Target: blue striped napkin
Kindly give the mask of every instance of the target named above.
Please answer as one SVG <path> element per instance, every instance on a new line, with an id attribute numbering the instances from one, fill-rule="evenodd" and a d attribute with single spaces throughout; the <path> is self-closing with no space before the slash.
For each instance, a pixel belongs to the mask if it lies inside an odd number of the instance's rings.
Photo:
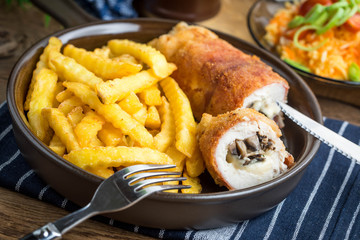
<path id="1" fill-rule="evenodd" d="M 135 232 L 149 236 L 164 239 L 207 239 L 211 240 L 230 239 L 346 239 L 360 239 L 360 178 L 359 174 L 360 166 L 321 143 L 320 148 L 314 159 L 307 169 L 297 188 L 283 201 L 275 208 L 259 217 L 222 228 L 208 230 L 178 231 L 159 229 L 152 229 L 123 223 L 103 217 L 96 217 L 95 219 L 126 230 Z M 10 116 L 5 102 L 0 105 L 0 186 L 5 187 L 52 204 L 70 211 L 77 210 L 77 206 L 58 194 L 38 177 L 21 156 L 14 139 Z M 341 121 L 330 119 L 325 119 L 325 126 L 333 130 L 351 141 L 360 144 L 360 127 Z"/>
<path id="2" fill-rule="evenodd" d="M 100 19 L 105 20 L 119 19 L 128 18 L 133 18 L 138 17 L 138 15 L 134 8 L 132 4 L 133 0 L 74 0 L 77 4 L 89 13 Z"/>

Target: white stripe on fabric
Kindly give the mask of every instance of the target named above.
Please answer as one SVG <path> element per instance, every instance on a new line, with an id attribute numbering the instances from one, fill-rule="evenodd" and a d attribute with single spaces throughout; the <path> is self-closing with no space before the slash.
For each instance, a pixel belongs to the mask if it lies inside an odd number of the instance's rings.
<path id="1" fill-rule="evenodd" d="M 12 127 L 11 123 L 0 135 L 0 141 L 11 131 Z"/>
<path id="2" fill-rule="evenodd" d="M 334 213 L 336 207 L 345 188 L 352 173 L 355 166 L 355 161 L 353 160 L 348 170 L 344 180 L 336 197 L 329 213 L 326 220 L 322 230 L 320 234 L 319 239 L 323 239 L 325 235 L 327 229 L 331 219 Z"/>
<path id="3" fill-rule="evenodd" d="M 114 219 L 111 218 L 109 221 L 109 225 L 113 226 L 114 222 Z"/>
<path id="4" fill-rule="evenodd" d="M 15 186 L 15 191 L 19 192 L 21 185 L 26 179 L 27 178 L 34 173 L 34 170 L 32 169 L 30 170 L 23 175 L 18 181 Z"/>
<path id="5" fill-rule="evenodd" d="M 348 240 L 353 226 L 358 215 L 360 210 L 360 202 L 357 207 L 355 212 L 354 213 L 348 228 L 346 232 L 346 236 L 345 236 L 344 240 Z"/>
<path id="6" fill-rule="evenodd" d="M 187 231 L 185 236 L 184 239 L 185 240 L 189 240 L 191 235 L 194 231 L 192 230 L 188 231 Z"/>
<path id="7" fill-rule="evenodd" d="M 331 149 L 330 151 L 327 159 L 322 172 L 316 183 L 314 188 L 310 195 L 308 200 L 305 206 L 297 223 L 294 233 L 292 237 L 292 240 L 296 239 L 303 222 L 309 208 L 321 184 L 325 176 L 332 161 L 335 151 L 335 149 Z M 344 132 L 348 124 L 344 121 L 343 123 L 338 133 L 338 134 L 342 135 Z"/>
<path id="8" fill-rule="evenodd" d="M 235 237 L 235 239 L 240 239 L 247 226 L 249 222 L 249 220 L 247 220 L 243 222 L 241 227 L 239 231 Z"/>
<path id="9" fill-rule="evenodd" d="M 195 233 L 192 239 L 197 240 L 201 240 L 205 239 L 210 240 L 229 239 L 233 234 L 237 228 L 237 224 L 235 224 L 233 225 L 216 229 L 212 229 L 199 231 Z"/>
<path id="10" fill-rule="evenodd" d="M 166 230 L 162 229 L 159 231 L 158 237 L 159 239 L 163 239 L 163 238 L 165 231 Z"/>
<path id="11" fill-rule="evenodd" d="M 2 108 L 6 103 L 6 101 L 5 101 L 0 104 L 0 108 Z"/>
<path id="12" fill-rule="evenodd" d="M 51 187 L 48 185 L 44 187 L 40 192 L 38 196 L 38 199 L 41 200 L 42 200 L 44 193 Z"/>
<path id="13" fill-rule="evenodd" d="M 65 208 L 68 201 L 67 197 L 66 199 L 65 197 L 63 201 L 62 200 L 61 208 L 65 209 L 63 208 Z"/>
<path id="14" fill-rule="evenodd" d="M 270 223 L 267 231 L 263 239 L 264 240 L 270 239 L 269 238 L 270 236 L 277 220 L 279 214 L 284 203 L 286 199 L 282 201 L 276 208 L 276 210 Z"/>
<path id="15" fill-rule="evenodd" d="M 348 240 L 353 226 L 355 222 L 357 216 L 358 216 L 360 209 L 360 202 L 357 206 L 357 207 L 354 213 L 348 228 L 346 232 L 346 236 L 345 236 L 344 240 Z M 360 141 L 359 140 L 358 145 L 360 145 Z"/>
<path id="16" fill-rule="evenodd" d="M 1 164 L 0 167 L 0 173 L 4 167 L 10 164 L 19 156 L 20 152 L 18 149 L 13 156 L 7 161 Z"/>

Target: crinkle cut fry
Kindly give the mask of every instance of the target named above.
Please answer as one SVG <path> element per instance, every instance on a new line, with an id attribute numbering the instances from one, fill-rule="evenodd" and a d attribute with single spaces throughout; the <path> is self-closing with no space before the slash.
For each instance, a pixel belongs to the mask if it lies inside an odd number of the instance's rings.
<path id="1" fill-rule="evenodd" d="M 184 93 L 174 79 L 169 77 L 159 82 L 166 96 L 169 101 L 171 109 L 174 115 L 176 131 L 176 136 L 175 134 L 176 142 L 176 147 L 180 152 L 184 153 L 187 157 L 191 157 L 195 149 L 196 141 L 196 136 L 195 138 L 196 130 L 196 123 L 192 113 L 191 107 L 189 101 Z"/>
<path id="2" fill-rule="evenodd" d="M 171 144 L 174 141 L 175 137 L 175 121 L 169 104 L 165 97 L 163 95 L 162 100 L 162 104 L 159 109 L 159 111 L 161 119 L 161 129 L 159 133 L 154 137 L 154 144 L 156 149 L 162 152 L 164 152 Z"/>
<path id="3" fill-rule="evenodd" d="M 103 103 L 107 104 L 114 103 L 125 98 L 132 92 L 137 93 L 151 86 L 156 83 L 161 79 L 154 74 L 152 69 L 144 70 L 136 74 L 128 76 L 121 78 L 117 78 L 113 80 L 109 80 L 96 85 L 96 89 L 97 93 L 100 97 Z"/>
<path id="4" fill-rule="evenodd" d="M 161 78 L 164 78 L 168 76 L 175 70 L 176 70 L 176 66 L 172 63 L 168 63 L 164 55 L 162 54 L 154 48 L 145 44 L 138 43 L 128 40 L 123 40 L 116 39 L 108 41 L 108 45 L 111 51 L 116 55 L 129 54 L 140 60 L 144 62 L 154 70 L 155 75 Z"/>
<path id="5" fill-rule="evenodd" d="M 125 167 L 136 164 L 174 164 L 174 161 L 168 156 L 164 153 L 149 148 L 131 147 L 120 146 L 116 147 L 107 147 L 85 148 L 74 151 L 64 156 L 64 158 L 76 165 L 84 169 L 92 168 L 92 169 L 112 166 L 113 167 Z"/>
<path id="6" fill-rule="evenodd" d="M 74 150 L 80 149 L 80 145 L 77 141 L 75 134 L 71 125 L 68 120 L 62 112 L 55 108 L 43 108 L 42 111 L 43 116 L 48 120 L 50 126 L 54 131 L 55 133 L 60 139 L 64 144 L 66 146 L 67 152 L 70 152 Z"/>
<path id="7" fill-rule="evenodd" d="M 27 114 L 28 119 L 31 129 L 39 139 L 47 143 L 50 141 L 51 137 L 49 126 L 46 120 L 41 113 L 42 109 L 48 107 L 52 107 L 53 102 L 55 97 L 56 84 L 58 78 L 55 72 L 44 67 L 36 76 L 36 80 L 34 86 L 34 91 L 31 98 L 29 105 L 29 110 Z"/>
<path id="8" fill-rule="evenodd" d="M 86 51 L 86 50 L 82 48 L 78 48 L 68 43 L 64 49 L 64 55 L 72 58 L 92 72 L 99 77 L 103 79 L 108 79 L 121 78 L 121 77 L 137 73 L 142 69 L 142 64 L 133 64 L 128 62 L 114 61 L 111 59 L 102 57 L 90 51 Z"/>
<path id="9" fill-rule="evenodd" d="M 24 105 L 24 110 L 27 111 L 29 110 L 29 106 L 34 87 L 36 80 L 36 75 L 44 68 L 48 67 L 48 56 L 50 51 L 56 51 L 60 52 L 61 46 L 62 48 L 62 43 L 59 39 L 55 37 L 51 37 L 48 44 L 45 48 L 43 52 L 40 57 L 40 59 L 36 65 L 36 67 L 34 71 L 33 72 L 32 78 L 30 83 L 28 91 Z"/>
<path id="10" fill-rule="evenodd" d="M 85 84 L 94 89 L 96 85 L 103 82 L 103 80 L 95 75 L 95 74 L 88 70 L 83 66 L 75 61 L 75 60 L 60 53 L 55 51 L 51 51 L 49 55 L 50 67 L 60 76 L 67 81 L 75 82 L 79 82 Z"/>
<path id="11" fill-rule="evenodd" d="M 87 86 L 83 84 L 74 82 L 64 82 L 64 85 L 69 89 L 86 104 L 87 104 L 93 109 L 101 115 L 108 121 L 112 123 L 114 127 L 121 129 L 124 134 L 128 135 L 141 145 L 139 146 L 148 147 L 153 147 L 153 136 L 147 131 L 145 127 L 132 118 L 129 114 L 122 110 L 118 104 L 102 104 L 98 98 L 95 92 L 93 91 Z"/>

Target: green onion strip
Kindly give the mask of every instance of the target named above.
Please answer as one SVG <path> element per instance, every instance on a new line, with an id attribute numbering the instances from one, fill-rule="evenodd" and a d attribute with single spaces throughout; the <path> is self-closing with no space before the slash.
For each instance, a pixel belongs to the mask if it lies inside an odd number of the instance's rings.
<path id="1" fill-rule="evenodd" d="M 340 26 L 346 22 L 350 18 L 360 10 L 359 6 L 360 0 L 350 0 L 350 2 L 345 0 L 341 0 L 328 6 L 324 6 L 320 4 L 314 5 L 307 14 L 303 17 L 298 15 L 293 18 L 288 24 L 288 28 L 292 29 L 293 28 L 300 27 L 295 33 L 293 41 L 295 46 L 305 51 L 310 51 L 315 50 L 324 45 L 327 39 L 322 42 L 316 46 L 312 47 L 305 47 L 299 43 L 299 37 L 301 33 L 307 30 L 315 30 L 317 35 L 321 35 L 333 27 Z"/>

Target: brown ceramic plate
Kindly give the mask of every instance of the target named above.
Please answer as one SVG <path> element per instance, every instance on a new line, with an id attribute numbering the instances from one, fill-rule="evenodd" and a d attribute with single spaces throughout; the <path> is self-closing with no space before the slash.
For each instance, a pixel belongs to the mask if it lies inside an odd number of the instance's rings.
<path id="1" fill-rule="evenodd" d="M 324 77 L 304 71 L 295 67 L 290 66 L 303 77 L 318 95 L 332 98 L 360 106 L 360 100 L 359 96 L 360 86 L 360 82 L 346 81 Z M 254 41 L 262 48 L 273 54 L 277 57 L 279 56 L 275 48 L 271 46 L 264 40 L 264 36 L 266 33 L 265 28 L 278 10 L 284 7 L 285 1 L 267 0 L 258 0 L 253 4 L 248 13 L 247 20 L 248 28 Z"/>
<path id="2" fill-rule="evenodd" d="M 255 217 L 271 209 L 283 200 L 297 185 L 304 171 L 318 149 L 319 142 L 286 118 L 284 132 L 284 140 L 289 150 L 294 156 L 296 160 L 296 165 L 283 175 L 273 180 L 260 185 L 242 190 L 230 191 L 216 186 L 208 174 L 204 174 L 200 177 L 203 188 L 203 194 L 189 194 L 157 193 L 145 199 L 127 210 L 109 215 L 115 219 L 124 222 L 149 227 L 173 229 L 202 229 L 218 227 Z M 25 52 L 14 67 L 9 79 L 7 91 L 7 99 L 13 122 L 13 127 L 18 145 L 23 156 L 36 171 L 41 178 L 62 195 L 81 206 L 86 205 L 102 179 L 77 167 L 58 156 L 37 139 L 28 128 L 28 123 L 23 110 L 23 104 L 33 69 L 49 37 L 41 40 Z M 104 45 L 109 39 L 124 38 L 140 42 L 146 42 L 160 35 L 168 32 L 177 22 L 173 21 L 149 19 L 132 19 L 115 21 L 90 23 L 64 30 L 53 35 L 61 39 L 64 44 L 69 43 L 88 49 L 92 49 Z M 218 32 L 219 36 L 248 54 L 255 54 L 282 76 L 289 81 L 291 89 L 289 93 L 289 104 L 317 121 L 321 123 L 321 113 L 318 103 L 311 90 L 295 72 L 280 60 L 267 52 L 240 39 Z"/>

